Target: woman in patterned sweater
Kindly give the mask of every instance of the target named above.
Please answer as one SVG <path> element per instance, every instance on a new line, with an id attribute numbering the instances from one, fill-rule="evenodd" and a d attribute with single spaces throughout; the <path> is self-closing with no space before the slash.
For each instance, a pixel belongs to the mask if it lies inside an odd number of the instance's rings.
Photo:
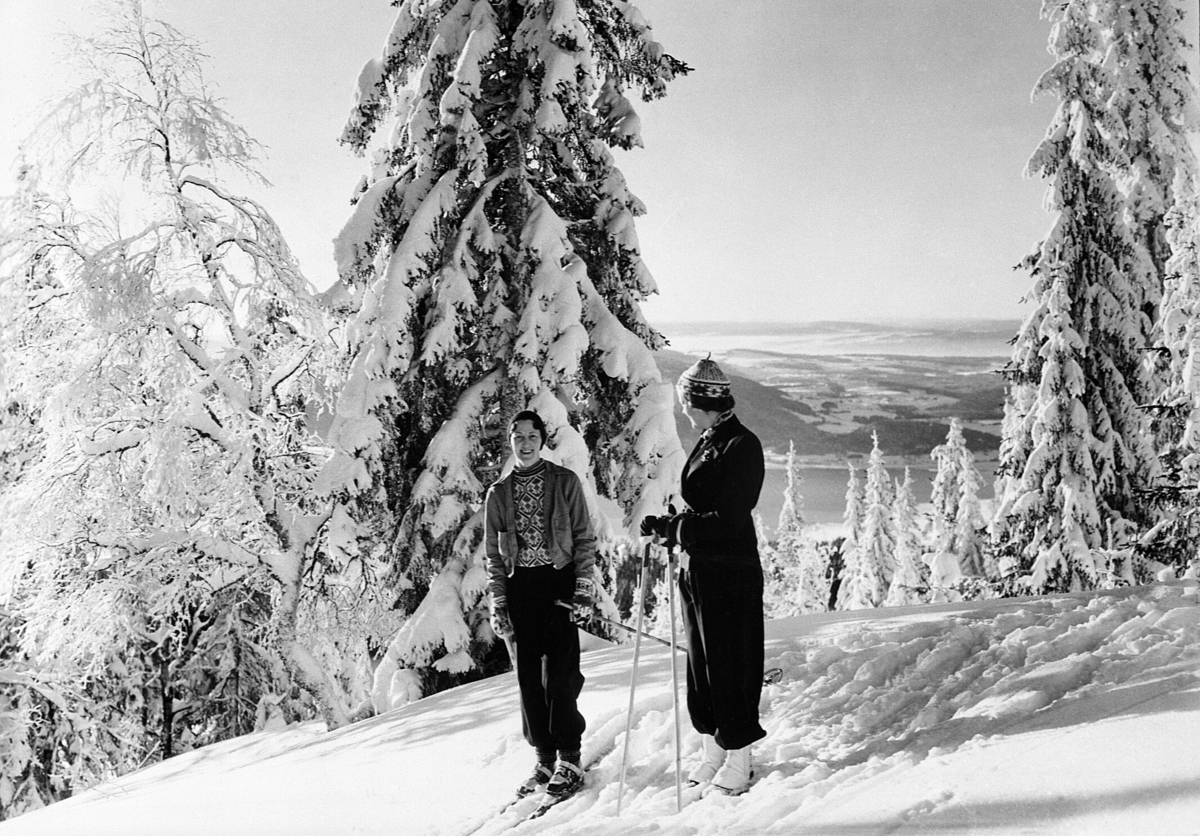
<path id="1" fill-rule="evenodd" d="M 536 749 L 537 761 L 532 776 L 517 790 L 520 797 L 544 787 L 550 795 L 570 795 L 582 782 L 580 751 L 585 722 L 576 705 L 584 680 L 580 670 L 580 644 L 571 609 L 590 611 L 595 590 L 592 574 L 595 558 L 595 540 L 580 480 L 573 471 L 540 458 L 548 435 L 543 421 L 535 411 L 520 411 L 509 424 L 509 440 L 516 466 L 489 489 L 485 503 L 485 541 L 492 606 L 492 627 L 515 651 L 524 737 Z"/>

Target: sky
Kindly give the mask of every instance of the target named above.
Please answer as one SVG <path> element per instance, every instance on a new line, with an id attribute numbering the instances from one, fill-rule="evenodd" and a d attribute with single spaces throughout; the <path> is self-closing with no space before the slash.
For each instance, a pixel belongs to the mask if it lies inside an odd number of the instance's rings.
<path id="1" fill-rule="evenodd" d="M 583 760 L 590 765 L 582 791 L 533 822 L 522 821 L 539 801 L 535 796 L 499 813 L 533 765 L 533 751 L 521 738 L 515 675 L 507 673 L 429 697 L 329 733 L 314 722 L 259 732 L 187 753 L 0 824 L 0 836 L 331 836 L 502 836 L 949 836 L 1196 836 L 1200 829 L 1200 587 L 1194 578 L 1142 587 L 1034 598 L 818 614 L 768 622 L 765 665 L 780 668 L 780 682 L 765 686 L 759 708 L 767 736 L 751 749 L 758 777 L 747 793 L 736 798 L 675 786 L 676 735 L 669 648 L 644 644 L 631 700 L 633 648 L 590 640 L 583 654 Z M 701 746 L 682 709 L 678 751 L 685 770 Z M 624 791 L 619 776 L 627 752 Z"/>
<path id="2" fill-rule="evenodd" d="M 1045 132 L 1056 104 L 1052 98 L 1031 99 L 1032 87 L 1052 60 L 1045 48 L 1050 25 L 1039 18 L 1040 0 L 644 0 L 638 3 L 666 50 L 695 68 L 670 86 L 667 98 L 640 106 L 644 147 L 616 155 L 630 186 L 649 208 L 638 227 L 644 257 L 660 288 L 644 309 L 652 321 L 791 321 L 930 317 L 1019 319 L 1030 278 L 1013 268 L 1048 230 L 1052 219 L 1044 207 L 1045 183 L 1023 177 L 1025 164 Z M 200 41 L 212 59 L 209 76 L 231 112 L 268 149 L 263 171 L 275 187 L 259 196 L 277 218 L 310 279 L 322 290 L 335 280 L 331 241 L 349 215 L 349 198 L 366 164 L 337 143 L 361 65 L 379 53 L 396 12 L 385 0 L 150 0 L 149 9 Z M 10 161 L 39 101 L 64 88 L 67 78 L 56 33 L 68 28 L 85 35 L 95 23 L 97 0 L 0 0 L 0 165 Z"/>

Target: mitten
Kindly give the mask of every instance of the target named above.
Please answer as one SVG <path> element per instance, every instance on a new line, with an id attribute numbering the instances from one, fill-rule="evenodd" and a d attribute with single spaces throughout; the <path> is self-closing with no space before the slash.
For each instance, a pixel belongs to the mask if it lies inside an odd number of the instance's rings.
<path id="1" fill-rule="evenodd" d="M 595 599 L 595 585 L 591 578 L 581 577 L 575 579 L 574 595 L 571 603 L 575 617 L 584 617 L 589 616 Z"/>
<path id="2" fill-rule="evenodd" d="M 490 622 L 494 633 L 502 639 L 507 640 L 513 637 L 514 632 L 507 606 L 506 597 L 494 597 L 492 601 Z"/>

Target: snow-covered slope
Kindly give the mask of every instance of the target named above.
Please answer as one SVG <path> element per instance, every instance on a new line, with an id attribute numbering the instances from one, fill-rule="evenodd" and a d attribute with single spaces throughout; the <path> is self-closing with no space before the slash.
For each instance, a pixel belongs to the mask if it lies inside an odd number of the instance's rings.
<path id="1" fill-rule="evenodd" d="M 676 812 L 669 651 L 654 644 L 643 648 L 623 810 L 617 815 L 618 783 L 628 700 L 631 646 L 604 648 L 585 653 L 585 758 L 594 761 L 584 792 L 536 821 L 520 824 L 519 809 L 497 814 L 532 764 L 531 751 L 521 739 L 512 674 L 437 695 L 392 713 L 327 734 L 314 725 L 256 734 L 179 757 L 0 826 L 0 836 L 183 834 L 554 834 L 924 834 L 1200 834 L 1200 592 L 1191 580 L 1121 591 L 802 617 L 768 624 L 768 664 L 783 668 L 782 681 L 765 689 L 762 705 L 768 737 L 755 748 L 759 779 L 745 796 L 733 798 L 684 790 L 684 811 Z M 682 718 L 684 760 L 696 752 L 700 741 Z"/>

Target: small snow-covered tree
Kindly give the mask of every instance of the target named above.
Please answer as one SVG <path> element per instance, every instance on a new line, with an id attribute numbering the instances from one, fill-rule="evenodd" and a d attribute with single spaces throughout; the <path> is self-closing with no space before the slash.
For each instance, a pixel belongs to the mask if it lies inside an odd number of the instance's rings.
<path id="1" fill-rule="evenodd" d="M 933 482 L 931 498 L 933 506 L 933 540 L 938 549 L 948 551 L 958 556 L 960 568 L 965 575 L 983 577 L 989 574 L 985 565 L 985 552 L 982 533 L 985 527 L 979 500 L 979 492 L 983 483 L 975 463 L 974 455 L 966 445 L 960 419 L 952 417 L 945 443 L 934 448 L 930 455 L 938 465 Z"/>
<path id="2" fill-rule="evenodd" d="M 688 68 L 665 53 L 632 3 L 523 0 L 402 1 L 382 55 L 365 65 L 342 141 L 371 157 L 371 168 L 356 191 L 354 212 L 334 244 L 341 280 L 349 292 L 348 371 L 330 436 L 336 451 L 321 481 L 358 538 L 387 562 L 394 604 L 392 637 L 376 676 L 376 703 L 386 699 L 392 679 L 420 679 L 426 692 L 442 678 L 470 671 L 492 644 L 484 604 L 481 503 L 485 489 L 506 467 L 505 421 L 521 407 L 538 410 L 551 431 L 547 456 L 577 471 L 593 504 L 597 493 L 616 499 L 630 523 L 665 509 L 684 459 L 675 430 L 672 385 L 662 379 L 651 353 L 664 343 L 638 310 L 655 285 L 640 256 L 633 219 L 645 209 L 628 189 L 609 148 L 640 145 L 640 121 L 625 94 L 636 87 L 646 99 L 664 95 L 666 84 Z M 593 518 L 602 537 L 608 526 L 593 506 Z"/>
<path id="3" fill-rule="evenodd" d="M 777 601 L 774 612 L 777 616 L 827 611 L 829 596 L 829 580 L 826 575 L 828 569 L 827 560 L 815 547 L 805 532 L 804 503 L 802 491 L 803 479 L 795 452 L 794 443 L 790 443 L 786 464 L 787 478 L 774 546 L 777 561 L 786 567 L 786 581 L 778 584 L 774 596 Z"/>
<path id="4" fill-rule="evenodd" d="M 880 606 L 886 596 L 894 571 L 896 535 L 892 523 L 892 494 L 890 481 L 876 434 L 873 438 L 873 448 L 869 458 L 866 479 L 862 532 L 847 561 L 847 567 L 839 593 L 839 609 L 860 609 Z"/>
<path id="5" fill-rule="evenodd" d="M 354 690 L 326 672 L 354 649 L 324 629 L 353 596 L 339 597 L 339 569 L 324 562 L 316 546 L 331 508 L 313 500 L 312 479 L 327 456 L 308 426 L 308 412 L 319 407 L 332 357 L 325 318 L 268 211 L 222 185 L 218 175 L 254 176 L 254 143 L 218 104 L 204 82 L 198 45 L 166 23 L 148 19 L 137 1 L 117 4 L 107 29 L 76 44 L 86 82 L 54 108 L 31 143 L 23 190 L 9 212 L 15 247 L 4 263 L 8 309 L 2 341 L 5 396 L 36 410 L 41 453 L 4 492 L 0 553 L 0 596 L 21 620 L 22 651 L 52 663 L 47 680 L 87 686 L 65 697 L 69 706 L 124 739 L 109 758 L 121 770 L 193 746 L 252 730 L 268 704 L 292 718 L 311 715 L 314 704 L 331 724 L 346 720 Z M 360 619 L 344 618 L 341 626 L 352 633 Z"/>
<path id="6" fill-rule="evenodd" d="M 799 576 L 797 563 L 798 555 L 795 551 L 783 551 L 778 540 L 772 541 L 768 539 L 764 520 L 757 510 L 752 512 L 752 518 L 758 538 L 758 549 L 764 577 L 764 611 L 767 618 L 781 618 L 793 614 L 794 595 Z"/>
<path id="7" fill-rule="evenodd" d="M 1049 45 L 1056 64 L 1041 77 L 1034 92 L 1056 94 L 1061 102 L 1050 129 L 1029 163 L 1028 171 L 1050 180 L 1048 205 L 1057 214 L 1050 232 L 1025 263 L 1035 281 L 1029 297 L 1035 303 L 1016 339 L 1006 374 L 1009 388 L 999 471 L 1002 475 L 1000 505 L 993 531 L 1000 547 L 1027 572 L 1047 549 L 1079 556 L 1079 541 L 1091 548 L 1101 546 L 1094 518 L 1113 519 L 1117 538 L 1125 542 L 1154 521 L 1143 490 L 1154 484 L 1159 471 L 1149 426 L 1141 407 L 1156 400 L 1159 387 L 1144 356 L 1151 343 L 1162 286 L 1145 243 L 1130 226 L 1120 182 L 1128 171 L 1125 132 L 1115 101 L 1111 64 L 1114 33 L 1102 4 L 1081 0 L 1046 2 L 1042 13 L 1053 21 Z M 1064 572 L 1032 573 L 1054 585 L 1093 582 L 1085 562 Z M 1037 474 L 1046 474 L 1047 454 L 1054 460 L 1071 459 L 1071 466 L 1052 471 L 1063 478 L 1035 488 Z M 1076 519 L 1061 526 L 1046 519 L 1069 507 Z"/>
<path id="8" fill-rule="evenodd" d="M 960 563 L 965 575 L 982 578 L 994 577 L 996 573 L 986 546 L 986 525 L 980 503 L 979 494 L 983 481 L 974 463 L 974 455 L 963 446 L 963 464 L 960 474 L 958 507 L 954 522 L 953 540 L 954 548 L 960 559 Z"/>
<path id="9" fill-rule="evenodd" d="M 801 539 L 806 522 L 804 512 L 804 502 L 802 489 L 803 481 L 799 462 L 796 456 L 794 442 L 790 442 L 786 462 L 786 481 L 776 534 L 777 538 L 777 548 L 783 551 L 792 551 Z"/>
<path id="10" fill-rule="evenodd" d="M 923 550 L 917 516 L 917 506 L 910 469 L 906 467 L 904 480 L 897 485 L 892 511 L 893 528 L 895 532 L 895 569 L 884 600 L 884 606 L 900 606 L 922 603 L 924 599 L 922 592 L 926 584 L 918 565 Z"/>
<path id="11" fill-rule="evenodd" d="M 951 418 L 945 442 L 932 450 L 930 454 L 936 466 L 931 488 L 931 497 L 933 528 L 932 535 L 936 542 L 948 537 L 958 513 L 958 504 L 961 491 L 961 475 L 966 447 L 960 419 Z"/>
<path id="12" fill-rule="evenodd" d="M 845 508 L 843 516 L 843 527 L 845 539 L 844 550 L 850 550 L 856 545 L 861 535 L 865 511 L 864 502 L 865 502 L 864 487 L 852 462 L 848 462 L 849 473 L 845 498 Z"/>
<path id="13" fill-rule="evenodd" d="M 828 549 L 806 536 L 799 552 L 797 563 L 798 578 L 793 595 L 792 611 L 796 614 L 823 612 L 829 610 L 830 586 Z"/>

